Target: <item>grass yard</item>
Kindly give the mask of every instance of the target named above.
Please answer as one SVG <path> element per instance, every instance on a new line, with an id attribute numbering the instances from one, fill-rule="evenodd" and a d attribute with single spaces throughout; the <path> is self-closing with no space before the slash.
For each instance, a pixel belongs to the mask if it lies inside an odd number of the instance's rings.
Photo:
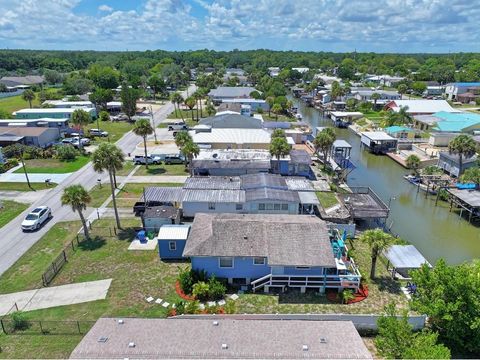
<path id="1" fill-rule="evenodd" d="M 23 100 L 20 94 L 19 96 L 14 96 L 0 99 L 0 110 L 3 110 L 11 114 L 13 112 L 22 109 L 29 108 L 29 104 L 28 102 Z M 40 106 L 40 102 L 38 99 L 38 93 L 36 93 L 36 97 L 32 102 L 32 106 L 34 107 L 38 107 Z"/>
<path id="2" fill-rule="evenodd" d="M 163 164 L 159 165 L 149 165 L 147 170 L 145 165 L 141 165 L 135 173 L 136 176 L 163 175 L 174 176 L 188 176 L 189 174 L 188 170 L 184 164 L 174 164 L 168 165 Z"/>
<path id="3" fill-rule="evenodd" d="M 278 118 L 275 114 L 271 113 L 269 117 L 268 112 L 264 112 L 263 114 L 262 112 L 262 116 L 265 121 L 269 121 L 273 122 L 277 121 L 282 122 L 295 122 L 298 120 L 294 117 L 290 117 L 282 114 L 278 115 Z"/>
<path id="4" fill-rule="evenodd" d="M 25 182 L 0 182 L 0 191 L 32 191 Z M 51 189 L 58 185 L 55 183 L 50 183 L 48 186 L 44 183 L 32 182 L 30 184 L 34 190 L 40 190 Z"/>
<path id="5" fill-rule="evenodd" d="M 20 203 L 13 201 L 7 200 L 4 200 L 0 201 L 2 208 L 0 208 L 0 228 L 7 224 L 21 213 L 28 208 L 27 204 Z"/>
<path id="6" fill-rule="evenodd" d="M 336 197 L 334 192 L 322 192 L 318 191 L 317 190 L 316 195 L 321 204 L 324 209 L 327 209 L 337 204 L 338 204 L 338 200 Z"/>
<path id="7" fill-rule="evenodd" d="M 150 187 L 154 186 L 165 187 L 180 187 L 184 184 L 180 183 L 127 183 L 123 189 L 118 193 L 117 198 L 117 207 L 125 207 L 129 208 L 133 206 L 140 198 L 143 192 L 144 187 Z M 112 202 L 110 202 L 109 207 L 113 206 Z"/>
<path id="8" fill-rule="evenodd" d="M 91 159 L 87 156 L 79 156 L 73 161 L 61 161 L 57 159 L 36 159 L 26 160 L 25 162 L 28 173 L 47 173 L 54 174 L 69 173 L 74 172 L 78 170 L 87 164 Z M 24 172 L 23 168 L 20 168 L 15 171 L 15 173 L 22 173 Z"/>
<path id="9" fill-rule="evenodd" d="M 128 160 L 126 160 L 123 165 L 123 168 L 119 171 L 116 172 L 116 175 L 119 176 L 125 176 L 129 175 L 131 171 L 135 168 L 135 166 L 132 161 Z"/>
<path id="10" fill-rule="evenodd" d="M 97 127 L 97 121 L 94 121 L 85 128 L 87 129 L 98 128 L 99 125 L 101 130 L 109 132 L 109 137 L 95 137 L 95 141 L 98 142 L 106 141 L 115 142 L 119 140 L 124 134 L 128 132 L 133 128 L 133 124 L 128 122 L 120 121 L 116 122 L 104 121 L 99 121 L 99 122 Z"/>
<path id="11" fill-rule="evenodd" d="M 110 185 L 108 182 L 102 184 L 100 187 L 98 184 L 93 187 L 89 192 L 90 198 L 91 196 L 91 201 L 88 207 L 92 207 L 96 208 L 100 207 L 111 194 L 111 189 Z"/>

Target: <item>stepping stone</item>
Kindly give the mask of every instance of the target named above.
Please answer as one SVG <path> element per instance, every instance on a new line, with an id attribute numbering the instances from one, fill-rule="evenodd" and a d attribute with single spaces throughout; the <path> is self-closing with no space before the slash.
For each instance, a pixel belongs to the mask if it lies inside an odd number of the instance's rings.
<path id="1" fill-rule="evenodd" d="M 165 308 L 169 308 L 168 307 L 170 304 L 171 303 L 165 302 L 161 305 Z"/>
<path id="2" fill-rule="evenodd" d="M 207 306 L 210 307 L 216 306 L 216 302 L 214 301 L 209 301 L 208 303 L 207 301 Z"/>
<path id="3" fill-rule="evenodd" d="M 173 304 L 172 307 L 174 310 L 176 308 L 176 304 Z"/>
<path id="4" fill-rule="evenodd" d="M 234 301 L 240 298 L 239 297 L 237 294 L 233 294 L 230 296 L 230 300 L 231 299 Z"/>
<path id="5" fill-rule="evenodd" d="M 199 304 L 199 309 L 201 310 L 205 310 L 205 305 L 202 303 Z"/>
<path id="6" fill-rule="evenodd" d="M 163 300 L 161 298 L 157 298 L 155 301 L 156 304 L 161 304 Z"/>
<path id="7" fill-rule="evenodd" d="M 154 298 L 150 296 L 145 299 L 148 303 L 150 303 L 154 301 Z"/>
<path id="8" fill-rule="evenodd" d="M 226 301 L 222 299 L 223 300 L 218 301 L 218 305 L 223 306 L 226 304 Z"/>

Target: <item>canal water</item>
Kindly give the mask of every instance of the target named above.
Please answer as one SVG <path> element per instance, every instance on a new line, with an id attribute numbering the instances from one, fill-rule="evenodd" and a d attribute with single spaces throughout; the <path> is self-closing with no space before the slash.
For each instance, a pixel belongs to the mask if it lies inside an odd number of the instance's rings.
<path id="1" fill-rule="evenodd" d="M 435 207 L 435 196 L 428 196 L 426 199 L 423 191 L 417 192 L 417 188 L 406 181 L 403 177 L 408 171 L 386 156 L 380 156 L 374 155 L 360 148 L 360 137 L 348 129 L 336 129 L 338 139 L 345 139 L 353 146 L 351 160 L 357 168 L 348 176 L 347 183 L 351 186 L 370 186 L 387 204 L 391 198 L 391 212 L 387 222 L 388 227 L 392 224 L 392 231 L 418 248 L 421 253 L 432 263 L 441 258 L 446 259 L 448 263 L 454 264 L 480 257 L 480 227 L 473 226 L 454 212 L 449 212 L 449 206 L 445 203 L 439 202 L 439 206 Z M 309 123 L 312 127 L 321 126 L 332 126 L 331 121 L 322 117 L 320 111 L 308 107 L 301 101 L 294 100 L 305 122 Z"/>

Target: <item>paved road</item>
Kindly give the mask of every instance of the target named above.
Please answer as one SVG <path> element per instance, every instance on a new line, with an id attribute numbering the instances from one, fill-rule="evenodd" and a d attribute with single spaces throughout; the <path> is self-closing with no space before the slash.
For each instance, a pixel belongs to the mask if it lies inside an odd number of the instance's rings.
<path id="1" fill-rule="evenodd" d="M 73 184 L 82 184 L 86 189 L 90 189 L 97 183 L 97 179 L 102 179 L 103 183 L 108 182 L 108 176 L 105 174 L 99 174 L 94 171 L 91 163 L 88 164 L 76 172 L 67 177 L 63 182 L 33 203 L 31 209 L 37 206 L 45 205 L 52 208 L 53 218 L 38 231 L 29 233 L 23 233 L 21 229 L 20 225 L 29 210 L 27 210 L 16 218 L 0 229 L 0 276 L 11 266 L 33 245 L 56 223 L 68 219 L 72 219 L 72 211 L 70 207 L 62 207 L 60 199 L 64 188 Z M 116 144 L 127 154 L 133 151 L 137 144 L 141 139 L 131 132 L 127 132 Z M 154 113 L 154 122 L 156 126 L 168 116 L 174 109 L 172 103 L 168 102 Z M 196 90 L 193 84 L 189 89 L 190 94 Z"/>

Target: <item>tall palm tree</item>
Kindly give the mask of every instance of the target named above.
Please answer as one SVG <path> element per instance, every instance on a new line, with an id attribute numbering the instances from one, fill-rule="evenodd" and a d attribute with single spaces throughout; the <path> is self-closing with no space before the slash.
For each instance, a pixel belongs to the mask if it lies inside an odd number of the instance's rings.
<path id="1" fill-rule="evenodd" d="M 196 100 L 195 97 L 191 96 L 192 97 L 188 97 L 185 101 L 185 105 L 191 110 L 191 116 L 193 122 L 194 120 L 194 109 L 196 104 Z"/>
<path id="2" fill-rule="evenodd" d="M 83 186 L 77 184 L 65 188 L 63 193 L 61 197 L 61 202 L 63 206 L 70 205 L 73 211 L 78 213 L 81 220 L 84 234 L 86 239 L 90 239 L 88 228 L 83 212 L 91 201 L 91 197 Z"/>
<path id="3" fill-rule="evenodd" d="M 282 111 L 283 110 L 280 104 L 274 104 L 271 110 L 275 115 L 275 119 L 278 120 L 278 116 Z"/>
<path id="4" fill-rule="evenodd" d="M 418 169 L 420 165 L 421 160 L 420 159 L 417 155 L 413 154 L 411 155 L 409 155 L 406 160 L 406 167 L 412 170 L 416 176 L 418 173 Z"/>
<path id="5" fill-rule="evenodd" d="M 449 152 L 454 154 L 458 154 L 459 158 L 459 177 L 463 170 L 463 157 L 470 157 L 474 155 L 476 151 L 476 144 L 472 137 L 466 134 L 462 134 L 457 136 L 449 142 L 448 146 Z"/>
<path id="6" fill-rule="evenodd" d="M 148 170 L 147 149 L 147 136 L 153 134 L 154 130 L 149 120 L 148 119 L 142 118 L 143 119 L 138 119 L 135 123 L 133 129 L 133 133 L 143 138 L 144 145 L 145 161 L 145 165 Z"/>
<path id="7" fill-rule="evenodd" d="M 184 101 L 184 99 L 180 93 L 176 92 L 175 93 L 171 95 L 173 95 L 173 102 L 177 104 L 177 107 L 180 111 L 181 119 L 184 121 L 183 113 L 181 108 L 180 106 Z"/>
<path id="8" fill-rule="evenodd" d="M 178 132 L 175 138 L 175 144 L 180 148 L 184 146 L 187 142 L 192 141 L 192 137 L 190 135 L 187 131 L 181 131 L 179 132 Z"/>
<path id="9" fill-rule="evenodd" d="M 170 94 L 169 100 L 171 101 L 174 106 L 174 113 L 175 117 L 177 117 L 177 113 L 176 98 L 175 93 L 171 93 L 173 94 Z"/>
<path id="10" fill-rule="evenodd" d="M 275 98 L 272 96 L 268 96 L 266 99 L 267 105 L 268 103 L 269 108 L 268 113 L 269 111 L 269 118 L 271 115 L 271 111 L 274 104 Z"/>
<path id="11" fill-rule="evenodd" d="M 379 228 L 367 230 L 360 235 L 359 240 L 366 243 L 370 247 L 372 260 L 371 261 L 371 267 L 370 278 L 375 280 L 376 264 L 378 257 L 382 251 L 394 243 L 394 239 L 391 235 L 386 233 Z"/>
<path id="12" fill-rule="evenodd" d="M 285 137 L 274 137 L 271 141 L 269 149 L 271 155 L 277 159 L 277 171 L 281 170 L 280 169 L 280 158 L 285 156 L 289 154 L 290 152 L 290 146 L 287 141 Z"/>
<path id="13" fill-rule="evenodd" d="M 22 98 L 23 100 L 28 102 L 29 103 L 29 107 L 32 108 L 32 102 L 35 98 L 35 93 L 30 89 L 26 89 L 22 94 Z"/>
<path id="14" fill-rule="evenodd" d="M 374 102 L 374 111 L 376 108 L 377 102 L 380 98 L 381 97 L 379 93 L 373 93 L 371 96 L 371 98 Z"/>
<path id="15" fill-rule="evenodd" d="M 104 142 L 99 145 L 99 147 L 93 152 L 92 157 L 93 167 L 95 171 L 100 172 L 107 171 L 109 175 L 110 184 L 111 188 L 111 193 L 115 216 L 117 227 L 121 228 L 116 201 L 115 190 L 115 185 L 114 176 L 115 172 L 123 168 L 124 156 L 123 152 L 113 143 Z"/>
<path id="16" fill-rule="evenodd" d="M 336 139 L 336 134 L 332 128 L 326 128 L 319 132 L 316 136 L 313 142 L 317 153 L 320 152 L 323 154 L 324 162 L 324 168 L 326 168 L 329 153 L 333 144 Z"/>
<path id="17" fill-rule="evenodd" d="M 88 125 L 91 121 L 91 118 L 89 114 L 85 111 L 81 109 L 77 109 L 72 113 L 71 120 L 72 124 L 73 124 L 79 128 L 80 128 L 82 135 L 84 132 L 84 127 Z M 81 135 L 79 138 L 79 146 L 81 149 L 82 145 L 81 140 Z"/>
<path id="18" fill-rule="evenodd" d="M 181 148 L 181 152 L 185 157 L 187 163 L 188 160 L 188 167 L 190 175 L 192 176 L 193 164 L 192 165 L 193 158 L 195 158 L 199 155 L 200 151 L 199 147 L 197 144 L 190 140 L 185 143 Z"/>

